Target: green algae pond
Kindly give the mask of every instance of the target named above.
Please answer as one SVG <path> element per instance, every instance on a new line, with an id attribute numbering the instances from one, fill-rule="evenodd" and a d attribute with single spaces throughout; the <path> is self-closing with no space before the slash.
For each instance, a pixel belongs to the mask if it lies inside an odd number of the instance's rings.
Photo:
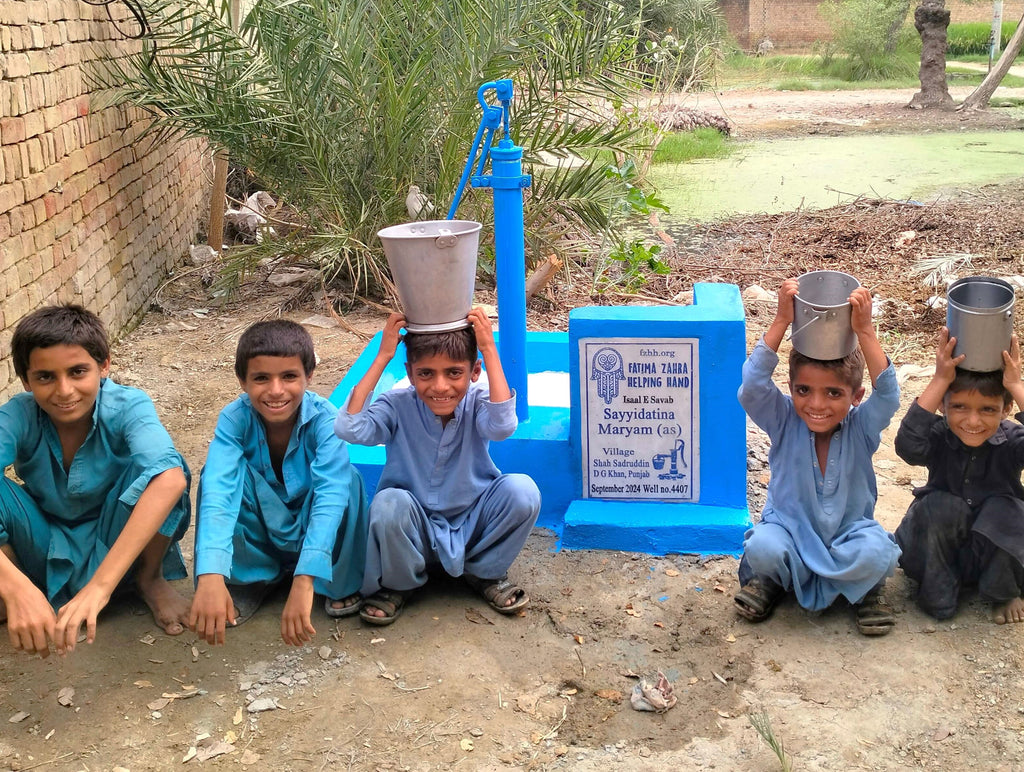
<path id="1" fill-rule="evenodd" d="M 932 201 L 955 188 L 971 188 L 1024 176 L 1024 131 L 993 132 L 964 132 L 922 134 L 822 136 L 737 143 L 732 153 L 724 157 L 651 166 L 650 177 L 671 213 L 662 216 L 665 224 L 720 220 L 740 215 L 826 208 L 861 198 Z"/>

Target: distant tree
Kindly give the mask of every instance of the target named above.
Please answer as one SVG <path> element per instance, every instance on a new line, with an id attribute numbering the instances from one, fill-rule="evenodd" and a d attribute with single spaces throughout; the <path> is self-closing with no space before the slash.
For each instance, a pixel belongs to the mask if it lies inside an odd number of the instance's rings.
<path id="1" fill-rule="evenodd" d="M 910 108 L 945 109 L 953 109 L 954 103 L 949 93 L 946 80 L 946 59 L 947 31 L 950 19 L 950 11 L 945 8 L 944 0 L 926 0 L 914 10 L 915 27 L 923 40 L 919 76 L 921 88 L 913 97 L 909 104 Z"/>
<path id="2" fill-rule="evenodd" d="M 964 101 L 958 109 L 963 110 L 983 109 L 987 107 L 992 95 L 1009 70 L 1024 44 L 1024 15 L 1018 22 L 1015 32 L 1008 42 L 999 60 L 979 85 Z"/>

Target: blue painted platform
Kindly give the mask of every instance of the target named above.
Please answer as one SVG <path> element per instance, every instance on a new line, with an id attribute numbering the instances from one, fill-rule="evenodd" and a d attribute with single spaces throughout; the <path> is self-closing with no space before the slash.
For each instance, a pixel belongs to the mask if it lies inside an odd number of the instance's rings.
<path id="1" fill-rule="evenodd" d="M 569 320 L 569 368 L 572 403 L 570 433 L 573 457 L 574 491 L 582 492 L 583 481 L 581 427 L 580 342 L 590 340 L 609 341 L 635 339 L 696 339 L 699 355 L 699 392 L 698 396 L 700 476 L 699 500 L 691 503 L 607 500 L 577 497 L 565 512 L 560 545 L 567 548 L 625 549 L 657 554 L 677 553 L 740 554 L 743 534 L 750 525 L 746 483 L 746 418 L 736 396 L 746 355 L 745 316 L 738 287 L 731 284 L 697 283 L 694 288 L 694 302 L 691 306 L 613 307 L 589 307 L 571 310 Z"/>

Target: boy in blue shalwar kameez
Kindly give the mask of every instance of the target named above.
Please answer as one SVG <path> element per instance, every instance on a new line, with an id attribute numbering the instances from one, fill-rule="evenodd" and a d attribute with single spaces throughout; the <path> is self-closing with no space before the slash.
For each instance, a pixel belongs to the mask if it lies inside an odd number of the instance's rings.
<path id="1" fill-rule="evenodd" d="M 738 398 L 753 421 L 769 435 L 771 479 L 761 520 L 746 533 L 739 573 L 741 588 L 734 597 L 738 613 L 753 622 L 764 621 L 787 589 L 793 591 L 801 607 L 813 611 L 826 609 L 841 595 L 856 605 L 858 629 L 865 635 L 885 635 L 896 622 L 882 592 L 885 579 L 893 574 L 900 552 L 893 539 L 872 517 L 877 493 L 872 457 L 880 442 L 880 435 L 899 407 L 899 390 L 894 370 L 876 338 L 871 319 L 871 296 L 864 288 L 856 288 L 849 299 L 859 350 L 841 360 L 817 361 L 793 351 L 790 358 L 790 397 L 785 396 L 772 381 L 779 346 L 793 320 L 798 281 L 790 278 L 780 287 L 776 317 L 745 363 Z M 874 391 L 863 404 L 863 368 L 866 363 Z"/>
<path id="2" fill-rule="evenodd" d="M 395 313 L 387 320 L 377 356 L 338 414 L 335 430 L 346 441 L 368 445 L 385 444 L 387 458 L 371 509 L 361 619 L 376 626 L 390 624 L 400 615 L 409 592 L 427 583 L 427 566 L 438 563 L 450 576 L 462 576 L 498 613 L 514 614 L 530 602 L 525 590 L 507 579 L 507 571 L 522 548 L 539 514 L 540 494 L 534 481 L 523 474 L 501 474 L 489 456 L 488 443 L 509 437 L 516 428 L 515 396 L 507 384 L 498 356 L 490 321 L 482 309 L 474 308 L 468 315 L 473 328 L 433 333 L 406 333 L 405 339 L 410 387 L 386 392 L 367 404 L 382 373 L 397 351 L 406 319 Z M 488 388 L 476 383 L 481 373 L 478 347 L 488 373 Z"/>
<path id="3" fill-rule="evenodd" d="M 333 618 L 358 613 L 366 543 L 366 498 L 361 476 L 350 463 L 346 447 L 333 433 L 336 407 L 307 388 L 316 364 L 312 339 L 302 325 L 282 319 L 254 324 L 239 337 L 234 370 L 245 393 L 221 411 L 201 477 L 195 547 L 196 590 L 188 625 L 211 644 L 224 643 L 226 623 L 240 624 L 254 613 L 268 590 L 292 574 L 291 585 L 281 621 L 282 640 L 291 645 L 307 643 L 316 632 L 310 617 L 315 593 L 325 595 L 325 612 Z"/>
<path id="4" fill-rule="evenodd" d="M 156 414 L 152 401 L 142 391 L 109 381 L 109 344 L 101 319 L 83 308 L 69 305 L 45 307 L 26 316 L 15 328 L 11 345 L 15 370 L 26 390 L 0 407 L 0 467 L 13 466 L 23 485 L 0 476 L 0 621 L 6 619 L 13 648 L 48 657 L 51 645 L 61 655 L 74 650 L 82 623 L 86 625 L 89 644 L 95 639 L 97 616 L 115 591 L 130 579 L 151 610 L 156 621 L 170 635 L 182 633 L 189 605 L 167 582 L 187 575 L 178 544 L 189 524 L 188 468 Z"/>

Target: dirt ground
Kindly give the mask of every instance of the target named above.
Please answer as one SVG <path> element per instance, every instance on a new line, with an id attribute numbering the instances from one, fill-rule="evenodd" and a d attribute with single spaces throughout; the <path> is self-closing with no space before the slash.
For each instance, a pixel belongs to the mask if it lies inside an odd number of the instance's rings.
<path id="1" fill-rule="evenodd" d="M 433 580 L 392 627 L 370 628 L 353 618 L 334 622 L 315 609 L 316 641 L 298 650 L 284 646 L 277 631 L 282 595 L 215 649 L 190 635 L 165 637 L 137 599 L 116 600 L 102 618 L 98 640 L 62 660 L 17 656 L 0 635 L 0 768 L 58 770 L 167 769 L 184 764 L 221 769 L 354 770 L 776 770 L 781 764 L 751 726 L 750 717 L 764 712 L 795 770 L 934 768 L 1024 770 L 1021 630 L 990 623 L 986 606 L 969 597 L 954 620 L 938 623 L 916 610 L 908 582 L 899 572 L 889 585 L 899 624 L 885 639 L 860 637 L 847 606 L 808 616 L 790 599 L 765 625 L 750 625 L 732 613 L 736 558 L 557 550 L 555 535 L 537 530 L 511 572 L 534 598 L 525 616 L 507 619 L 489 611 L 457 580 Z M 955 251 L 973 254 L 972 273 L 1024 274 L 1024 177 L 1014 184 L 952 194 L 937 204 L 913 208 L 891 202 L 858 202 L 832 210 L 750 218 L 673 233 L 672 273 L 631 294 L 594 293 L 580 276 L 564 276 L 530 306 L 530 328 L 563 330 L 569 307 L 590 303 L 683 302 L 694 281 L 728 281 L 774 289 L 781 278 L 816 267 L 848 269 L 879 294 L 883 344 L 901 370 L 904 408 L 924 386 L 933 332 L 944 316 L 925 304 L 931 291 L 908 273 L 916 259 Z M 202 270 L 186 268 L 162 286 L 141 326 L 115 345 L 115 378 L 147 390 L 194 472 L 200 470 L 219 409 L 239 392 L 231 368 L 236 337 L 251 321 L 279 314 L 308 324 L 321 360 L 312 386 L 328 395 L 384 319 L 379 309 L 358 305 L 346 312 L 343 326 L 319 326 L 329 312 L 322 298 L 269 284 L 261 273 L 230 303 L 218 304 L 200 280 Z M 814 94 L 726 95 L 741 136 L 773 134 L 779 115 L 799 115 L 783 133 L 834 125 L 862 131 L 1021 127 L 1020 117 L 998 114 L 969 119 L 904 110 L 907 98 L 888 92 L 865 108 L 860 94 L 837 102 Z M 893 455 L 891 426 L 877 456 L 879 521 L 892 531 L 911 500 L 910 484 L 923 476 Z M 679 703 L 665 714 L 637 712 L 628 703 L 637 676 L 661 671 L 673 682 Z M 750 507 L 756 513 L 767 481 L 765 439 L 749 431 Z M 748 303 L 748 338 L 753 341 L 772 317 L 772 303 Z"/>

